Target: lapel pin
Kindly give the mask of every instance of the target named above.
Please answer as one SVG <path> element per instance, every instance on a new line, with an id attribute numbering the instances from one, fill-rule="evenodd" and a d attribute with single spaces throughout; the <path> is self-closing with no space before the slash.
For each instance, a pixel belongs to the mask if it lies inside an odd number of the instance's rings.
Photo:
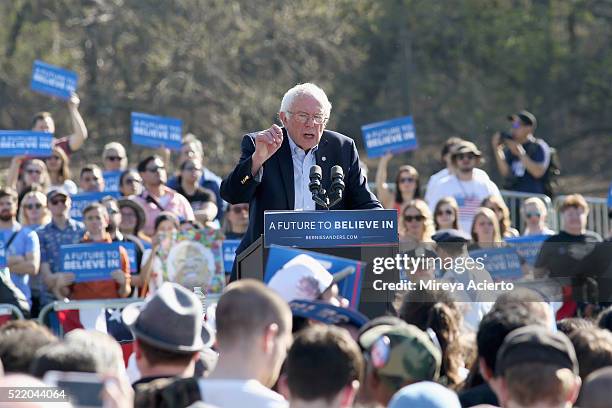
<path id="1" fill-rule="evenodd" d="M 321 160 L 324 162 L 326 161 L 326 157 L 324 155 Z"/>

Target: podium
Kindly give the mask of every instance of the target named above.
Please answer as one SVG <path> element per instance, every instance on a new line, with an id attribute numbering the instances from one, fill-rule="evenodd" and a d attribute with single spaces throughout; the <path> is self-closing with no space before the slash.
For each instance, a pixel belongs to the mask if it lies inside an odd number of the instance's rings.
<path id="1" fill-rule="evenodd" d="M 395 299 L 395 291 L 374 291 L 373 282 L 378 279 L 387 282 L 399 282 L 398 270 L 386 270 L 381 274 L 373 274 L 373 262 L 375 258 L 395 257 L 399 250 L 397 231 L 397 212 L 393 210 L 335 210 L 329 211 L 283 211 L 265 212 L 264 217 L 264 234 L 239 254 L 236 258 L 237 279 L 251 278 L 263 281 L 271 245 L 290 247 L 360 261 L 365 265 L 362 278 L 360 302 L 358 310 L 370 318 L 388 314 Z"/>

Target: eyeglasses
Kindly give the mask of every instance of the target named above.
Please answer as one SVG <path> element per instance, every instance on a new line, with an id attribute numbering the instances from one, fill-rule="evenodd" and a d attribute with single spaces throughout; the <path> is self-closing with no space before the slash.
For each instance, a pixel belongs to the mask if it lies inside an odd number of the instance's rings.
<path id="1" fill-rule="evenodd" d="M 26 169 L 26 172 L 29 174 L 38 174 L 38 175 L 42 174 L 42 171 L 37 169 Z"/>
<path id="2" fill-rule="evenodd" d="M 320 125 L 326 122 L 328 118 L 323 115 L 318 114 L 316 115 L 310 116 L 309 114 L 301 112 L 296 112 L 298 113 L 288 111 L 288 113 L 295 117 L 295 118 L 298 122 L 302 124 L 306 124 L 309 120 L 311 117 L 313 120 L 314 124 L 319 125 Z"/>
<path id="3" fill-rule="evenodd" d="M 475 158 L 477 156 L 473 153 L 458 153 L 460 154 L 456 154 L 455 157 L 458 160 L 462 160 L 466 159 L 471 160 Z"/>
<path id="4" fill-rule="evenodd" d="M 105 160 L 112 161 L 121 161 L 123 158 L 119 156 L 107 156 L 106 155 Z"/>
<path id="5" fill-rule="evenodd" d="M 24 204 L 24 208 L 31 210 L 34 209 L 39 209 L 43 208 L 43 205 L 40 203 L 31 203 L 29 204 Z"/>
<path id="6" fill-rule="evenodd" d="M 421 222 L 425 220 L 425 217 L 422 215 L 418 215 L 414 216 L 410 215 L 405 215 L 405 213 L 403 217 L 405 222 L 409 222 L 416 221 Z"/>
<path id="7" fill-rule="evenodd" d="M 412 183 L 416 181 L 416 179 L 412 177 L 403 177 L 398 181 L 402 184 L 407 183 Z"/>
<path id="8" fill-rule="evenodd" d="M 67 199 L 65 198 L 54 198 L 49 201 L 49 203 L 53 205 L 66 204 Z"/>
<path id="9" fill-rule="evenodd" d="M 540 218 L 541 216 L 542 215 L 538 212 L 527 212 L 526 215 L 527 218 L 530 218 L 535 217 Z"/>
<path id="10" fill-rule="evenodd" d="M 156 173 L 160 171 L 165 170 L 165 167 L 163 166 L 154 166 L 156 167 L 146 168 L 146 171 L 152 173 Z"/>
<path id="11" fill-rule="evenodd" d="M 232 205 L 231 211 L 236 214 L 239 214 L 244 211 L 248 212 L 249 210 L 249 206 L 247 205 L 234 205 L 233 207 Z"/>
<path id="12" fill-rule="evenodd" d="M 436 211 L 436 215 L 438 216 L 445 215 L 453 215 L 453 211 L 449 209 L 445 210 L 440 210 Z"/>

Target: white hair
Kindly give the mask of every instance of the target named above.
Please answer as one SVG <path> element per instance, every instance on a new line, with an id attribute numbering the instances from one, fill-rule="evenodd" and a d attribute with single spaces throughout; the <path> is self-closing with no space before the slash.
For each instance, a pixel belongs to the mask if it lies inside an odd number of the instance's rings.
<path id="1" fill-rule="evenodd" d="M 127 155 L 125 147 L 120 143 L 118 142 L 110 142 L 104 146 L 103 153 L 103 158 L 105 158 L 109 150 L 115 150 L 122 158 L 121 163 L 121 167 L 124 171 L 127 167 Z"/>
<path id="2" fill-rule="evenodd" d="M 296 98 L 302 96 L 307 95 L 316 99 L 322 106 L 325 116 L 329 117 L 332 105 L 324 91 L 318 86 L 312 83 L 302 83 L 304 84 L 299 84 L 288 90 L 283 97 L 281 103 L 280 112 L 286 112 L 290 111 Z"/>

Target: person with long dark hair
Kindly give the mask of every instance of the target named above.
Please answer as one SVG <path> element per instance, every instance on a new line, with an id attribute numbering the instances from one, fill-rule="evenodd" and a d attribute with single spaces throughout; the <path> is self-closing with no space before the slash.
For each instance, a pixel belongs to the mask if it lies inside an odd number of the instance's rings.
<path id="1" fill-rule="evenodd" d="M 384 208 L 398 210 L 398 214 L 403 205 L 412 200 L 421 197 L 419 175 L 418 171 L 413 167 L 408 165 L 404 165 L 399 168 L 395 177 L 395 189 L 390 188 L 386 181 L 387 179 L 387 172 L 388 162 L 394 157 L 389 153 L 380 158 L 376 176 L 376 193 Z"/>

